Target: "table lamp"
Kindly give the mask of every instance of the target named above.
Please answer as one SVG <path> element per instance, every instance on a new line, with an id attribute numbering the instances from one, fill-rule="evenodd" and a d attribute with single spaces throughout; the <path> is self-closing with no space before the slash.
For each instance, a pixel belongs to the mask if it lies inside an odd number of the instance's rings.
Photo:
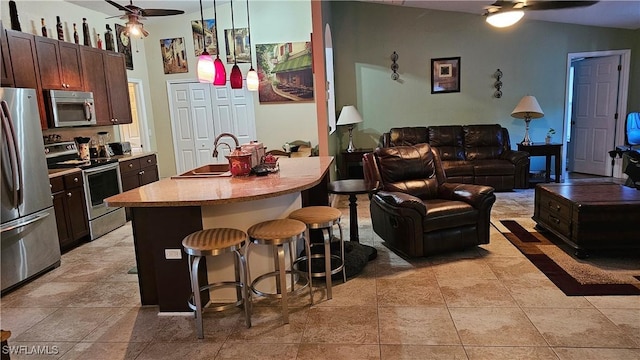
<path id="1" fill-rule="evenodd" d="M 349 132 L 349 144 L 346 150 L 348 152 L 354 152 L 356 148 L 353 144 L 352 137 L 352 131 L 355 124 L 363 122 L 363 120 L 357 109 L 352 105 L 346 105 L 348 106 L 343 106 L 336 125 L 347 125 Z"/>
<path id="2" fill-rule="evenodd" d="M 526 126 L 524 138 L 521 143 L 523 145 L 532 145 L 529 135 L 529 124 L 531 119 L 540 118 L 544 116 L 544 114 L 537 101 L 535 97 L 530 95 L 525 95 L 520 101 L 511 114 L 512 117 L 517 118 L 524 119 Z"/>

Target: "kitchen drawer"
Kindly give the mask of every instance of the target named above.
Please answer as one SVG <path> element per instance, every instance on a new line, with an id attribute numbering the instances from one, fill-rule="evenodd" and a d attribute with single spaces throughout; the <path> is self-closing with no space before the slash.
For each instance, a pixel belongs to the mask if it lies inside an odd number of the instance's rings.
<path id="1" fill-rule="evenodd" d="M 539 221 L 541 221 L 548 226 L 568 238 L 571 238 L 571 220 L 565 219 L 559 216 L 555 210 L 551 211 L 545 209 L 541 209 L 540 213 L 540 217 Z"/>
<path id="2" fill-rule="evenodd" d="M 83 186 L 83 180 L 81 171 L 76 173 L 70 174 L 64 176 L 64 184 L 66 189 L 69 189 Z"/>
<path id="3" fill-rule="evenodd" d="M 539 206 L 541 211 L 546 211 L 555 217 L 558 217 L 568 221 L 571 219 L 572 209 L 572 205 L 568 202 L 563 201 L 557 197 L 553 197 L 543 193 L 541 194 Z"/>
<path id="4" fill-rule="evenodd" d="M 119 164 L 121 173 L 125 173 L 129 172 L 136 171 L 136 172 L 140 170 L 140 159 L 131 159 L 133 160 L 128 160 L 120 162 Z"/>
<path id="5" fill-rule="evenodd" d="M 149 155 L 139 159 L 140 161 L 140 167 L 143 168 L 149 166 L 155 166 L 157 163 L 157 159 L 156 155 Z"/>
<path id="6" fill-rule="evenodd" d="M 52 195 L 54 193 L 60 192 L 64 190 L 64 181 L 63 176 L 56 176 L 58 177 L 54 177 L 50 178 L 51 191 Z"/>

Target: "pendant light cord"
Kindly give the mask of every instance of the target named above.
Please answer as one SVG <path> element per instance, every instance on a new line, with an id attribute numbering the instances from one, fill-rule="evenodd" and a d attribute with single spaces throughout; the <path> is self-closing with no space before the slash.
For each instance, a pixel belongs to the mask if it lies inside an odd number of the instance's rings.
<path id="1" fill-rule="evenodd" d="M 215 32 L 216 50 L 216 58 L 219 58 L 219 46 L 217 33 L 218 27 L 218 22 L 217 13 L 216 4 L 215 0 L 214 1 L 214 9 L 215 25 L 215 29 L 214 34 Z"/>
<path id="2" fill-rule="evenodd" d="M 205 26 L 203 17 L 203 13 L 202 0 L 200 0 L 200 6 L 201 18 L 202 36 L 203 53 L 200 55 L 207 54 L 208 54 L 205 43 Z"/>
<path id="3" fill-rule="evenodd" d="M 233 0 L 230 0 L 231 11 L 232 23 L 232 35 L 233 49 L 234 61 L 234 65 L 237 65 L 236 59 L 236 55 L 235 36 L 234 15 L 233 6 Z"/>
<path id="4" fill-rule="evenodd" d="M 251 44 L 250 25 L 250 21 L 249 6 L 249 0 L 247 0 L 247 7 L 246 5 L 247 11 L 247 18 L 248 36 L 248 40 L 250 46 Z"/>

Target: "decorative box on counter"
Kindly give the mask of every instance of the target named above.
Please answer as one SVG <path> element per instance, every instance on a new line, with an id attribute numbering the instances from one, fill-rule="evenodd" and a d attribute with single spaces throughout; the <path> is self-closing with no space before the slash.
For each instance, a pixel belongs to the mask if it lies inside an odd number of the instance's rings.
<path id="1" fill-rule="evenodd" d="M 252 141 L 250 143 L 242 144 L 241 149 L 251 154 L 251 167 L 261 164 L 262 159 L 265 154 L 265 148 L 262 142 Z"/>

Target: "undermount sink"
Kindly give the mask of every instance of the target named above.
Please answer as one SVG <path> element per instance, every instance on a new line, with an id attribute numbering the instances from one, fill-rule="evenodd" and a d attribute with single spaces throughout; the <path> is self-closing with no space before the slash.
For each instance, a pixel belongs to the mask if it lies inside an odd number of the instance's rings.
<path id="1" fill-rule="evenodd" d="M 229 163 L 216 163 L 214 164 L 207 164 L 178 175 L 172 176 L 172 178 L 196 178 L 219 177 L 230 177 L 231 173 L 229 170 Z"/>

